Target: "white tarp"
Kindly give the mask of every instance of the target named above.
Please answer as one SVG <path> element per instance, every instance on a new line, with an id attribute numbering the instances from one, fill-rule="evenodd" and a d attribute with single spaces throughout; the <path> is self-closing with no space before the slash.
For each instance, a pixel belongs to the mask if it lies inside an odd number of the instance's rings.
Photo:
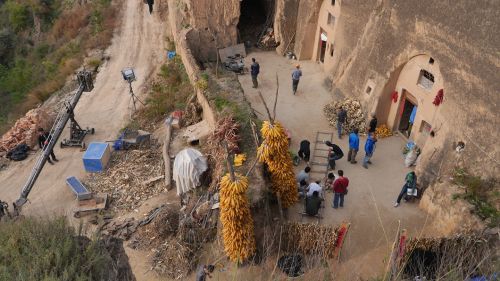
<path id="1" fill-rule="evenodd" d="M 203 172 L 207 170 L 208 166 L 207 161 L 199 151 L 191 148 L 187 148 L 179 152 L 176 156 L 174 161 L 173 170 L 173 179 L 176 183 L 177 189 L 177 195 L 180 195 L 190 190 L 195 188 L 200 185 L 200 177 Z"/>

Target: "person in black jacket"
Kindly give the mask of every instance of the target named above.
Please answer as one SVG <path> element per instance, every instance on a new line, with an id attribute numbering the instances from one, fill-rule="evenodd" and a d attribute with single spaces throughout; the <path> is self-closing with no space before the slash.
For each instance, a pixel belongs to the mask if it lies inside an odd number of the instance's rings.
<path id="1" fill-rule="evenodd" d="M 369 123 L 369 128 L 368 132 L 370 133 L 374 133 L 376 130 L 377 124 L 378 122 L 375 114 L 373 114 L 372 117 L 371 121 Z"/>
<path id="2" fill-rule="evenodd" d="M 298 152 L 298 156 L 302 159 L 307 163 L 309 162 L 310 156 L 310 142 L 307 140 L 302 140 L 300 143 L 300 147 Z"/>
<path id="3" fill-rule="evenodd" d="M 330 147 L 330 150 L 328 156 L 328 165 L 329 169 L 334 170 L 335 170 L 336 162 L 334 161 L 341 159 L 344 155 L 343 151 L 341 149 L 338 145 L 334 144 L 329 141 L 325 141 L 325 144 Z"/>
<path id="4" fill-rule="evenodd" d="M 40 149 L 45 150 L 45 148 L 51 140 L 52 136 L 50 136 L 48 132 L 45 132 L 43 128 L 39 128 L 38 133 L 38 144 L 40 148 Z M 52 149 L 48 158 L 48 162 L 53 165 L 55 164 L 51 161 L 53 161 L 58 162 Z M 51 159 L 52 156 L 52 160 Z"/>

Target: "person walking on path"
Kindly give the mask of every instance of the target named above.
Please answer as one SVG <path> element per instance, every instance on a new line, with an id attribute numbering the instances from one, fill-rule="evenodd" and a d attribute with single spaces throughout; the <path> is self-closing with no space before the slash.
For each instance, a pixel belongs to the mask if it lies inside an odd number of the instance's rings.
<path id="1" fill-rule="evenodd" d="M 152 14 L 153 10 L 154 0 L 147 0 L 147 2 L 149 9 L 149 13 Z"/>
<path id="2" fill-rule="evenodd" d="M 351 164 L 355 164 L 358 162 L 355 160 L 358 150 L 359 152 L 359 142 L 358 129 L 354 129 L 353 132 L 350 133 L 349 138 L 349 146 L 348 159 L 347 159 Z"/>
<path id="3" fill-rule="evenodd" d="M 48 132 L 45 132 L 43 128 L 39 128 L 38 131 L 38 144 L 40 148 L 40 149 L 45 150 L 46 147 L 50 141 L 52 137 L 53 136 L 50 136 Z M 58 158 L 57 160 L 54 153 L 52 149 L 48 158 L 48 162 L 53 165 L 55 164 L 51 161 L 53 161 L 58 162 Z M 52 156 L 52 160 L 51 159 Z"/>
<path id="4" fill-rule="evenodd" d="M 212 274 L 215 268 L 215 266 L 210 264 L 211 265 L 203 265 L 198 268 L 196 276 L 196 281 L 204 281 L 208 280 L 206 279 L 207 275 L 210 279 L 212 276 L 210 275 Z"/>
<path id="5" fill-rule="evenodd" d="M 292 73 L 292 84 L 293 94 L 295 95 L 296 93 L 300 78 L 302 76 L 302 72 L 298 63 L 296 66 L 296 68 Z"/>
<path id="6" fill-rule="evenodd" d="M 335 181 L 333 185 L 334 196 L 333 201 L 332 207 L 337 210 L 338 206 L 342 208 L 344 204 L 344 197 L 347 193 L 347 188 L 349 184 L 349 182 L 348 178 L 344 176 L 343 170 L 339 170 L 338 172 L 338 176 L 339 176 Z"/>
<path id="7" fill-rule="evenodd" d="M 370 160 L 373 155 L 375 148 L 375 144 L 377 141 L 377 140 L 374 133 L 369 133 L 368 137 L 365 144 L 365 156 L 363 160 L 363 167 L 367 169 L 368 169 L 368 165 L 366 164 L 372 164 L 372 162 Z"/>
<path id="8" fill-rule="evenodd" d="M 341 149 L 338 145 L 334 144 L 329 141 L 325 141 L 325 144 L 332 148 L 329 150 L 328 157 L 328 165 L 329 169 L 334 170 L 335 170 L 336 164 L 336 162 L 334 161 L 341 159 L 344 155 L 343 151 Z"/>
<path id="9" fill-rule="evenodd" d="M 375 133 L 378 121 L 375 114 L 372 114 L 372 118 L 369 123 L 369 126 L 368 133 Z"/>
<path id="10" fill-rule="evenodd" d="M 307 140 L 302 140 L 300 143 L 299 151 L 298 152 L 298 156 L 302 159 L 308 164 L 309 163 L 310 155 L 310 142 Z"/>
<path id="11" fill-rule="evenodd" d="M 342 107 L 341 107 L 338 112 L 337 117 L 337 123 L 338 135 L 339 139 L 341 139 L 342 131 L 342 129 L 347 120 L 347 114 L 346 110 Z"/>
<path id="12" fill-rule="evenodd" d="M 251 71 L 251 75 L 253 84 L 253 88 L 257 88 L 258 86 L 258 82 L 257 78 L 260 71 L 260 66 L 258 62 L 257 63 L 255 58 L 252 58 Z"/>
<path id="13" fill-rule="evenodd" d="M 401 200 L 403 197 L 408 191 L 408 189 L 412 189 L 413 191 L 416 187 L 417 179 L 417 177 L 414 171 L 412 171 L 408 173 L 405 178 L 405 183 L 400 193 L 397 198 L 396 203 L 395 201 L 394 207 L 398 207 L 400 204 Z"/>

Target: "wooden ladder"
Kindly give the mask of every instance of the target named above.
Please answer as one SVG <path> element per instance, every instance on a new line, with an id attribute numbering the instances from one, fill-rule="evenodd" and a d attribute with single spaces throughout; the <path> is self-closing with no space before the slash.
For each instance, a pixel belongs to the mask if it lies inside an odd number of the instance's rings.
<path id="1" fill-rule="evenodd" d="M 328 155 L 329 147 L 323 142 L 329 140 L 327 141 L 333 142 L 333 132 L 317 132 L 312 153 L 312 157 L 310 163 L 311 170 L 310 175 L 316 174 L 317 178 L 311 177 L 311 179 L 319 179 L 319 174 L 322 179 L 327 176 L 328 172 Z"/>

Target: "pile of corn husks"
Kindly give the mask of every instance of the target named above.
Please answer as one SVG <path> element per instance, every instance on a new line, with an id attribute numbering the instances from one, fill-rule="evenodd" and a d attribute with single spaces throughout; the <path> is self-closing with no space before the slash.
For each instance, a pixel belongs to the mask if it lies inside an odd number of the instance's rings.
<path id="1" fill-rule="evenodd" d="M 292 222 L 288 222 L 283 225 L 282 237 L 283 241 L 282 246 L 286 252 L 295 253 L 299 252 L 306 255 L 315 255 L 326 258 L 331 258 L 334 256 L 339 227 L 337 226 L 325 226 L 316 224 Z"/>
<path id="2" fill-rule="evenodd" d="M 356 100 L 347 98 L 342 101 L 333 101 L 329 104 L 324 107 L 324 111 L 325 115 L 331 126 L 337 127 L 337 119 L 338 113 L 341 107 L 345 109 L 347 113 L 347 121 L 344 127 L 344 133 L 348 133 L 347 134 L 356 128 L 358 129 L 360 133 L 364 132 L 366 127 L 366 122 L 364 114 L 361 107 L 361 103 Z"/>
<path id="3" fill-rule="evenodd" d="M 376 134 L 377 138 L 383 138 L 387 137 L 392 136 L 392 133 L 390 129 L 384 124 L 376 128 Z"/>
<path id="4" fill-rule="evenodd" d="M 138 208 L 146 200 L 162 192 L 167 191 L 163 181 L 164 175 L 163 161 L 160 146 L 154 142 L 150 147 L 144 147 L 140 149 L 132 150 L 116 151 L 112 154 L 109 167 L 102 173 L 92 174 L 86 179 L 85 183 L 91 191 L 108 193 L 111 198 L 110 209 L 131 210 Z"/>

